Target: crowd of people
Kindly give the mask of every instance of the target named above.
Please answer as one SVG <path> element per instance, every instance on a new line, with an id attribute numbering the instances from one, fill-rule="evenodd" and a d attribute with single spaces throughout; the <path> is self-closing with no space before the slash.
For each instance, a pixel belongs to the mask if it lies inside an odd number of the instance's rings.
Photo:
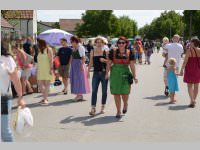
<path id="1" fill-rule="evenodd" d="M 157 51 L 159 52 L 161 45 L 150 41 L 146 41 L 144 42 L 137 38 L 133 45 L 131 45 L 126 37 L 120 36 L 114 46 L 109 43 L 106 43 L 104 38 L 99 36 L 95 39 L 93 45 L 91 42 L 85 47 L 77 36 L 72 36 L 70 40 L 70 46 L 65 38 L 60 39 L 60 47 L 57 52 L 43 39 L 37 39 L 37 44 L 33 45 L 32 39 L 29 37 L 24 44 L 20 41 L 16 41 L 11 45 L 12 55 L 9 53 L 8 48 L 5 43 L 1 43 L 0 69 L 1 97 L 2 110 L 1 125 L 2 140 L 6 141 L 13 141 L 13 137 L 10 125 L 10 120 L 12 101 L 11 102 L 12 97 L 8 93 L 10 85 L 18 100 L 18 106 L 23 108 L 25 105 L 24 95 L 31 94 L 35 91 L 35 87 L 30 82 L 30 77 L 34 76 L 38 86 L 37 91 L 41 93 L 43 98 L 38 102 L 42 105 L 48 105 L 49 102 L 48 97 L 51 81 L 55 81 L 56 84 L 59 81 L 63 83 L 63 88 L 62 93 L 65 95 L 69 93 L 69 82 L 70 84 L 71 94 L 75 94 L 74 101 L 79 101 L 84 99 L 83 95 L 91 92 L 91 111 L 89 111 L 89 115 L 94 116 L 96 113 L 96 107 L 98 91 L 98 88 L 101 82 L 102 88 L 101 108 L 100 113 L 104 113 L 107 100 L 107 96 L 108 82 L 110 82 L 110 91 L 114 98 L 116 106 L 116 118 L 121 118 L 122 114 L 126 114 L 128 109 L 128 103 L 129 95 L 131 91 L 131 87 L 133 83 L 138 83 L 137 75 L 135 66 L 137 62 L 143 64 L 142 56 L 145 55 L 145 60 L 144 64 L 151 64 L 151 56 L 154 52 L 154 47 L 157 47 Z M 200 42 L 198 38 L 194 38 L 188 43 L 184 61 L 181 68 L 180 67 L 181 59 L 184 52 L 183 44 L 180 43 L 180 37 L 176 34 L 171 41 L 166 37 L 163 38 L 162 47 L 163 51 L 164 63 L 163 62 L 164 71 L 165 95 L 170 97 L 170 103 L 172 104 L 176 103 L 175 93 L 179 91 L 178 79 L 178 75 L 184 75 L 184 82 L 187 83 L 189 96 L 190 96 L 190 107 L 194 108 L 196 103 L 200 78 Z M 91 68 L 93 68 L 92 85 L 89 83 Z M 87 63 L 87 53 L 88 55 L 88 66 Z M 62 81 L 59 80 L 61 76 Z"/>

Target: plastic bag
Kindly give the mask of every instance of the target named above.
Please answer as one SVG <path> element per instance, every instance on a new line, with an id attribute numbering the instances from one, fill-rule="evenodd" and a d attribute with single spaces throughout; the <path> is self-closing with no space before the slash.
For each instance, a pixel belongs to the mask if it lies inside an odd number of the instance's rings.
<path id="1" fill-rule="evenodd" d="M 18 108 L 17 116 L 15 121 L 14 128 L 17 133 L 22 134 L 26 128 L 34 127 L 33 126 L 34 122 L 33 121 L 33 117 L 31 112 L 29 108 L 26 107 L 22 109 L 20 108 Z"/>

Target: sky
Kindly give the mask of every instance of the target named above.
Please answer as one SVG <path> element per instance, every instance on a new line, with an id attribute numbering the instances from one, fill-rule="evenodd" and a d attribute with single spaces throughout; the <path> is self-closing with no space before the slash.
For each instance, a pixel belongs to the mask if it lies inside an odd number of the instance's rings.
<path id="1" fill-rule="evenodd" d="M 60 18 L 61 19 L 81 19 L 82 13 L 86 12 L 84 11 L 86 10 L 38 10 L 37 13 L 37 17 L 38 21 L 53 22 L 58 22 Z M 161 13 L 165 11 L 163 10 L 114 10 L 114 14 L 118 17 L 125 15 L 130 17 L 130 18 L 135 20 L 138 24 L 139 29 L 140 28 L 144 26 L 146 24 L 150 24 L 153 19 L 160 16 Z M 177 10 L 175 11 L 179 13 L 182 15 L 183 10 Z"/>

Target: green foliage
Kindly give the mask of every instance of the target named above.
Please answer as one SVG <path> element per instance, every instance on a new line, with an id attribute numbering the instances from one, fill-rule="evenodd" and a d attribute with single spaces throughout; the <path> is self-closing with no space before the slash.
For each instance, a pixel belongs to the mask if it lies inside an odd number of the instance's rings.
<path id="1" fill-rule="evenodd" d="M 119 33 L 118 31 L 117 36 L 119 36 L 122 35 L 120 36 L 132 37 L 136 35 L 137 33 L 137 23 L 133 20 L 132 20 L 127 16 L 123 16 L 118 19 L 119 25 Z"/>
<path id="2" fill-rule="evenodd" d="M 190 16 L 191 18 L 191 36 L 196 36 L 200 37 L 200 10 L 184 10 L 183 15 L 184 13 L 183 20 L 185 24 L 185 32 L 184 32 L 186 37 L 189 37 L 190 35 Z"/>
<path id="3" fill-rule="evenodd" d="M 55 22 L 52 26 L 53 28 L 60 29 L 60 26 L 59 22 Z"/>
<path id="4" fill-rule="evenodd" d="M 170 12 L 164 11 L 166 12 L 161 13 L 160 17 L 154 19 L 150 25 L 146 25 L 142 28 L 139 30 L 139 34 L 140 34 L 144 37 L 150 39 L 160 39 L 166 36 L 170 38 L 171 37 L 175 34 L 179 34 L 179 35 L 183 36 L 184 30 L 184 23 L 182 17 L 179 13 L 177 13 L 174 11 L 168 11 Z"/>
<path id="5" fill-rule="evenodd" d="M 78 24 L 76 27 L 76 31 L 77 35 L 81 37 L 85 36 L 90 37 L 96 36 L 98 35 L 115 37 L 116 36 L 123 35 L 128 37 L 132 37 L 132 36 L 137 34 L 137 25 L 135 21 L 126 16 L 120 17 L 119 19 L 114 15 L 112 10 L 87 10 L 82 16 L 83 24 Z"/>

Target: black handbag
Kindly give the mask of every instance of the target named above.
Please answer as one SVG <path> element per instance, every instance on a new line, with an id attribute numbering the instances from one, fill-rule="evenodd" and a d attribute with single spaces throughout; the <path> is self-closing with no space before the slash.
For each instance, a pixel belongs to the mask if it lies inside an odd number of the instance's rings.
<path id="1" fill-rule="evenodd" d="M 12 98 L 11 95 L 7 94 L 6 95 L 2 95 L 1 98 L 1 115 L 7 115 L 8 113 L 8 100 L 10 100 Z M 10 85 L 10 83 L 7 91 L 8 94 Z"/>
<path id="2" fill-rule="evenodd" d="M 129 84 L 133 84 L 133 76 L 130 72 L 128 75 L 128 80 Z"/>

